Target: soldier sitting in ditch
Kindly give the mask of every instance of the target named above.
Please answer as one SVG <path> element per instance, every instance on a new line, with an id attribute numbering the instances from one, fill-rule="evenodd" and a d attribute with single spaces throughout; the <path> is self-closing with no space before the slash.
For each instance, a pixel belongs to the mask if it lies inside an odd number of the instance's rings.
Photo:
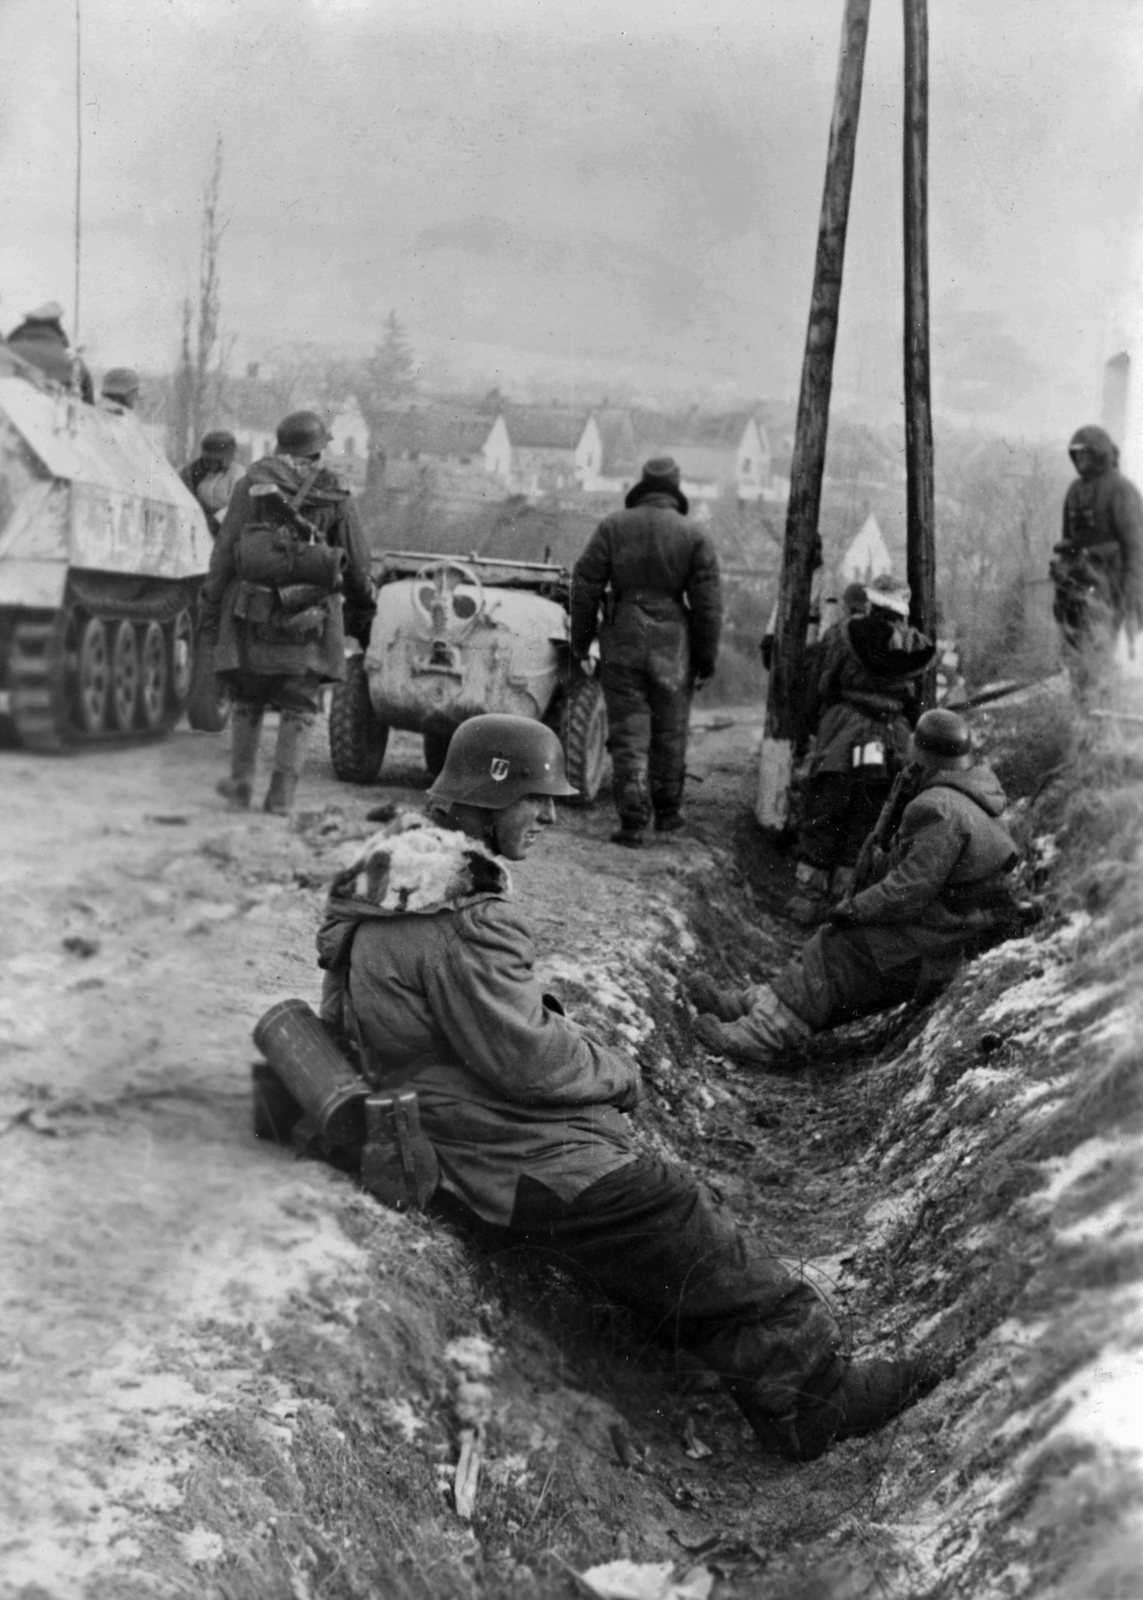
<path id="1" fill-rule="evenodd" d="M 761 1440 L 788 1460 L 812 1460 L 836 1438 L 875 1430 L 934 1384 L 938 1368 L 927 1358 L 855 1361 L 839 1353 L 842 1337 L 832 1311 L 802 1275 L 789 1269 L 771 1244 L 745 1231 L 691 1174 L 638 1145 L 628 1120 L 641 1095 L 638 1064 L 568 1018 L 540 992 L 527 920 L 514 902 L 505 862 L 520 861 L 555 819 L 554 797 L 571 795 L 559 740 L 542 724 L 515 716 L 483 715 L 461 724 L 430 794 L 428 818 L 405 814 L 371 839 L 333 885 L 318 944 L 325 980 L 322 1021 L 355 1042 L 368 1076 L 379 1091 L 416 1090 L 420 1123 L 440 1170 L 434 1208 L 505 1243 L 535 1246 L 588 1275 L 596 1289 L 642 1317 L 656 1337 L 685 1347 L 721 1376 Z"/>
<path id="2" fill-rule="evenodd" d="M 906 795 L 912 794 L 874 870 L 875 880 L 829 912 L 829 924 L 810 939 L 798 957 L 767 982 L 739 990 L 721 990 L 705 972 L 694 975 L 686 987 L 700 1014 L 694 1031 L 710 1050 L 753 1066 L 769 1066 L 785 1051 L 818 1032 L 938 991 L 952 976 L 959 962 L 1018 930 L 1020 916 L 1006 877 L 1019 859 L 1015 844 L 1000 818 L 1007 800 L 988 763 L 974 761 L 967 724 L 953 712 L 938 708 L 921 715 L 910 743 Z"/>

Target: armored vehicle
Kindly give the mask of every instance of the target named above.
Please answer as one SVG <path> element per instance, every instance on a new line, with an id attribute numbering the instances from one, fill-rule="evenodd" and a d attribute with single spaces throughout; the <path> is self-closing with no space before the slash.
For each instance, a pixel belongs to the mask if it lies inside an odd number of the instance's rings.
<path id="1" fill-rule="evenodd" d="M 607 720 L 601 685 L 570 658 L 568 610 L 570 576 L 566 568 L 548 564 L 398 551 L 384 554 L 377 563 L 378 605 L 367 651 L 348 658 L 346 679 L 334 689 L 329 722 L 332 762 L 338 778 L 354 783 L 371 783 L 381 770 L 390 728 L 417 731 L 423 735 L 425 765 L 433 777 L 441 770 L 453 731 L 465 719 L 486 712 L 512 713 L 543 721 L 557 732 L 565 751 L 569 781 L 580 791 L 580 804 L 593 804 L 604 781 L 607 762 Z"/>
<path id="2" fill-rule="evenodd" d="M 193 724 L 216 730 L 224 722 L 209 662 L 196 663 L 194 609 L 210 556 L 210 539 L 203 513 L 133 412 L 117 406 L 88 404 L 56 386 L 36 381 L 14 356 L 0 353 L 0 521 L 0 730 L 30 749 L 49 750 L 109 738 L 136 738 L 166 731 L 189 708 Z"/>

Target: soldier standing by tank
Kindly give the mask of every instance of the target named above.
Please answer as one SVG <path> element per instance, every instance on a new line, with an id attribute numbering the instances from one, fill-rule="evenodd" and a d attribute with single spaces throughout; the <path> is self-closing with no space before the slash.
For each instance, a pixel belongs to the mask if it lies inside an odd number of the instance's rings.
<path id="1" fill-rule="evenodd" d="M 652 814 L 656 831 L 670 833 L 683 826 L 682 803 L 691 694 L 714 674 L 722 619 L 718 560 L 708 539 L 687 522 L 688 501 L 680 486 L 680 469 L 670 457 L 646 462 L 640 482 L 627 493 L 624 510 L 605 518 L 573 569 L 570 613 L 572 656 L 584 663 L 599 627 L 601 683 L 607 706 L 614 789 L 621 827 L 611 840 L 624 846 L 639 847 Z"/>
<path id="2" fill-rule="evenodd" d="M 808 767 L 798 842 L 797 888 L 787 908 L 792 918 L 807 925 L 821 919 L 829 905 L 852 887 L 852 872 L 862 843 L 876 821 L 908 748 L 910 727 L 919 711 L 918 680 L 935 653 L 935 645 L 908 624 L 909 589 L 887 575 L 865 586 L 869 612 L 840 621 L 824 635 L 814 666 L 817 680 L 811 685 L 806 724 L 817 732 Z"/>
<path id="3" fill-rule="evenodd" d="M 237 442 L 233 434 L 225 430 L 212 430 L 203 437 L 198 457 L 181 470 L 180 477 L 189 490 L 194 494 L 204 512 L 212 539 L 217 537 L 232 495 L 243 475 L 243 470 L 236 460 Z"/>
<path id="4" fill-rule="evenodd" d="M 810 939 L 799 956 L 768 982 L 736 991 L 721 990 L 705 972 L 694 975 L 687 991 L 700 1012 L 695 1031 L 708 1048 L 749 1064 L 767 1066 L 780 1054 L 815 1033 L 916 998 L 927 998 L 949 981 L 961 960 L 1020 930 L 1020 912 L 1006 878 L 1019 859 L 1014 842 L 1000 819 L 1007 800 L 989 764 L 974 760 L 967 723 L 953 712 L 936 708 L 921 715 L 910 743 L 907 800 L 885 849 L 870 849 L 872 882 L 829 912 L 829 924 Z"/>
<path id="5" fill-rule="evenodd" d="M 66 388 L 78 387 L 81 398 L 90 403 L 94 403 L 94 388 L 90 372 L 80 358 L 71 353 L 68 339 L 62 325 L 64 310 L 58 302 L 50 301 L 26 314 L 24 320 L 8 337 L 7 343 L 23 358 L 43 371 L 45 375 Z"/>
<path id="6" fill-rule="evenodd" d="M 1050 571 L 1055 590 L 1053 611 L 1060 631 L 1066 665 L 1081 702 L 1102 691 L 1110 677 L 1118 631 L 1126 625 L 1131 643 L 1143 622 L 1143 502 L 1136 487 L 1118 469 L 1118 449 L 1103 428 L 1085 425 L 1074 434 L 1067 449 L 1078 476 L 1065 495 L 1061 542 L 1055 546 Z"/>
<path id="7" fill-rule="evenodd" d="M 306 740 L 319 708 L 323 685 L 343 679 L 346 630 L 366 643 L 375 606 L 367 545 L 348 492 L 319 458 L 330 437 L 320 417 L 308 411 L 288 415 L 278 426 L 276 453 L 255 464 L 237 486 L 217 540 L 200 598 L 200 628 L 206 641 L 214 640 L 214 669 L 233 692 L 231 773 L 217 788 L 236 808 L 250 805 L 265 709 L 276 706 L 280 714 L 274 769 L 263 809 L 288 814 L 305 758 Z"/>
<path id="8" fill-rule="evenodd" d="M 875 1430 L 933 1385 L 940 1369 L 925 1357 L 857 1361 L 840 1354 L 841 1333 L 831 1310 L 804 1275 L 790 1269 L 770 1244 L 742 1226 L 686 1170 L 637 1145 L 627 1119 L 641 1092 L 638 1063 L 571 1020 L 539 989 L 530 927 L 514 900 L 505 862 L 521 861 L 556 818 L 553 797 L 570 796 L 559 740 L 545 725 L 514 715 L 480 715 L 459 726 L 429 797 L 428 818 L 405 815 L 365 843 L 357 859 L 335 879 L 318 939 L 319 963 L 326 971 L 321 1015 L 328 1029 L 354 1040 L 375 1090 L 413 1090 L 438 1179 L 433 1208 L 508 1247 L 525 1244 L 586 1275 L 594 1290 L 634 1310 L 658 1340 L 687 1349 L 721 1376 L 763 1443 L 790 1460 L 812 1460 L 836 1438 Z"/>

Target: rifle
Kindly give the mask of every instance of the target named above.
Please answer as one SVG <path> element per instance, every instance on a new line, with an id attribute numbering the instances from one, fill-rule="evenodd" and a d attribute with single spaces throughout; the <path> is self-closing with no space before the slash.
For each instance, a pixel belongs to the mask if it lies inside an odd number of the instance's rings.
<path id="1" fill-rule="evenodd" d="M 854 870 L 854 894 L 864 888 L 870 879 L 879 854 L 887 851 L 891 840 L 898 828 L 905 809 L 915 796 L 923 769 L 915 765 L 905 764 L 899 771 L 875 825 L 862 845 Z"/>

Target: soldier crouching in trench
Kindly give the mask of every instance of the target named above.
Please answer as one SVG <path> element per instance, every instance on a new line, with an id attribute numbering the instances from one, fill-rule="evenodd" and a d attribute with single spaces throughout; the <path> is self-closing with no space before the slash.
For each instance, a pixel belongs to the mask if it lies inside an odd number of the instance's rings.
<path id="1" fill-rule="evenodd" d="M 233 807 L 246 808 L 251 801 L 265 709 L 276 706 L 280 717 L 273 771 L 263 810 L 283 815 L 290 811 L 324 684 L 343 679 L 346 630 L 366 643 L 375 609 L 367 545 L 348 492 L 319 458 L 330 437 L 320 417 L 309 411 L 289 414 L 277 428 L 276 453 L 253 465 L 234 491 L 214 548 L 199 603 L 200 637 L 214 648 L 214 669 L 235 694 L 231 723 L 231 774 L 216 786 Z"/>
<path id="2" fill-rule="evenodd" d="M 960 961 L 1019 931 L 1022 916 L 1006 879 L 1019 858 L 1014 841 L 1000 820 L 1006 805 L 1004 792 L 987 762 L 974 760 L 967 723 L 953 712 L 941 708 L 923 713 L 913 734 L 898 796 L 907 802 L 902 811 L 893 796 L 870 842 L 872 882 L 829 912 L 829 925 L 816 933 L 790 963 L 767 982 L 738 990 L 722 990 L 704 971 L 691 976 L 686 990 L 699 1012 L 695 1032 L 708 1049 L 750 1065 L 765 1067 L 813 1034 L 910 1000 L 929 998 L 951 979 Z"/>
<path id="3" fill-rule="evenodd" d="M 638 1063 L 564 1016 L 535 980 L 533 938 L 513 898 L 505 861 L 521 861 L 555 818 L 554 798 L 571 795 L 558 738 L 541 724 L 514 716 L 482 715 L 460 725 L 428 798 L 428 816 L 405 814 L 368 841 L 350 868 L 335 879 L 318 941 L 325 1027 L 355 1042 L 368 1079 L 384 1092 L 414 1087 L 430 1164 L 440 1173 L 432 1209 L 504 1244 L 536 1247 L 587 1275 L 600 1292 L 641 1316 L 658 1338 L 686 1348 L 720 1376 L 763 1442 L 788 1460 L 813 1460 L 835 1439 L 877 1429 L 939 1381 L 932 1358 L 854 1360 L 840 1353 L 841 1335 L 832 1311 L 807 1281 L 784 1265 L 771 1246 L 747 1233 L 693 1176 L 638 1147 L 627 1119 L 641 1095 Z"/>

